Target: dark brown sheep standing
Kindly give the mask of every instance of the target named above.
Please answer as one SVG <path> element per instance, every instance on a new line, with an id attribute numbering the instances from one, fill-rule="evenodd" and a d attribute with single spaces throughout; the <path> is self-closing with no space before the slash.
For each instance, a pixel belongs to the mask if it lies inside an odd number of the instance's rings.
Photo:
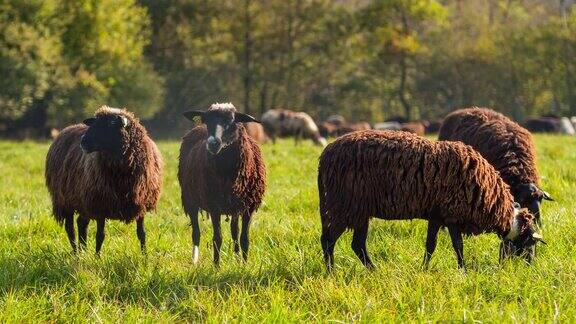
<path id="1" fill-rule="evenodd" d="M 448 228 L 460 267 L 464 267 L 462 233 L 475 235 L 485 232 L 494 232 L 502 239 L 511 241 L 521 249 L 529 248 L 541 237 L 533 231 L 532 217 L 527 210 L 520 210 L 515 207 L 511 193 L 494 168 L 478 153 L 469 146 L 455 142 L 434 142 L 410 133 L 391 131 L 360 131 L 343 136 L 327 146 L 320 157 L 318 181 L 322 227 L 321 241 L 326 264 L 330 270 L 334 261 L 333 252 L 336 241 L 346 229 L 354 230 L 352 248 L 363 264 L 369 268 L 373 267 L 366 248 L 366 242 L 369 220 L 373 217 L 392 220 L 419 219 L 429 220 L 424 263 L 428 264 L 436 245 L 436 236 L 442 225 Z"/>
<path id="2" fill-rule="evenodd" d="M 510 186 L 516 202 L 528 209 L 535 216 L 537 221 L 540 222 L 540 204 L 543 199 L 552 200 L 549 194 L 539 188 L 539 177 L 536 165 L 536 157 L 535 148 L 531 134 L 525 129 L 502 114 L 486 108 L 469 108 L 454 111 L 445 118 L 439 133 L 439 140 L 460 141 L 471 146 L 493 165 L 506 183 Z"/>
<path id="3" fill-rule="evenodd" d="M 231 215 L 231 230 L 235 253 L 239 253 L 241 247 L 244 260 L 247 260 L 249 244 L 249 228 L 252 215 L 260 206 L 266 185 L 266 172 L 260 149 L 256 143 L 247 133 L 242 123 L 257 122 L 253 117 L 237 112 L 234 106 L 229 104 L 214 104 L 206 111 L 191 111 L 184 113 L 185 117 L 191 120 L 199 117 L 203 124 L 194 128 L 184 136 L 180 151 L 178 177 L 181 188 L 182 201 L 185 212 L 191 218 L 194 263 L 198 262 L 200 235 L 198 215 L 200 209 L 207 211 L 211 218 L 214 231 L 213 241 L 214 251 L 214 263 L 218 266 L 222 241 L 220 223 L 221 215 Z M 242 216 L 242 230 L 238 241 L 238 218 Z"/>
<path id="4" fill-rule="evenodd" d="M 80 248 L 84 249 L 86 245 L 87 228 L 90 220 L 97 221 L 96 246 L 96 254 L 100 252 L 104 237 L 105 220 L 109 219 L 118 220 L 129 223 L 136 219 L 138 236 L 142 251 L 145 252 L 145 238 L 144 219 L 145 213 L 155 209 L 161 192 L 163 167 L 161 155 L 156 146 L 138 120 L 128 111 L 104 106 L 96 111 L 94 118 L 85 119 L 84 124 L 73 125 L 62 130 L 50 147 L 47 156 L 45 173 L 46 183 L 52 199 L 54 217 L 59 223 L 63 223 L 73 250 L 77 251 L 73 218 L 74 212 L 78 213 L 77 223 Z"/>

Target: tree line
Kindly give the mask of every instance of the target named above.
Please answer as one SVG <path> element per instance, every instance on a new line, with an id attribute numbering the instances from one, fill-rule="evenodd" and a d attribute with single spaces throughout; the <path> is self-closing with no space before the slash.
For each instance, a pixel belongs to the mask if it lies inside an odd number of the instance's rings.
<path id="1" fill-rule="evenodd" d="M 0 134 L 24 133 L 40 137 L 46 130 L 82 120 L 102 104 L 129 108 L 159 133 L 170 134 L 182 124 L 181 112 L 191 108 L 204 108 L 213 102 L 232 101 L 241 111 L 258 116 L 267 109 L 280 107 L 306 111 L 318 120 L 338 113 L 352 120 L 380 121 L 399 115 L 411 120 L 439 118 L 455 108 L 474 105 L 492 107 L 519 120 L 542 114 L 576 115 L 576 17 L 571 0 L 210 0 L 3 0 L 0 6 Z"/>

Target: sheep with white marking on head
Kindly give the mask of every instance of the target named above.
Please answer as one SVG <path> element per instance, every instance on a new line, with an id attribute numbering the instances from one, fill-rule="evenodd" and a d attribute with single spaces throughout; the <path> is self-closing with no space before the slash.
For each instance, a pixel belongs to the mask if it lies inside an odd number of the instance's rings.
<path id="1" fill-rule="evenodd" d="M 136 220 L 138 238 L 143 252 L 145 252 L 145 238 L 144 219 L 145 213 L 155 209 L 161 193 L 163 164 L 161 154 L 144 128 L 130 111 L 104 106 L 96 111 L 95 117 L 86 119 L 83 124 L 72 125 L 62 130 L 51 145 L 47 155 L 45 173 L 46 183 L 52 199 L 53 213 L 59 224 L 63 223 L 73 250 L 77 251 L 73 216 L 76 211 L 79 215 L 77 219 L 79 244 L 81 249 L 85 248 L 88 224 L 91 219 L 97 221 L 96 244 L 96 253 L 99 254 L 105 235 L 105 221 L 109 219 L 120 220 L 126 223 Z"/>
<path id="2" fill-rule="evenodd" d="M 198 217 L 199 210 L 207 211 L 212 221 L 213 229 L 214 264 L 219 264 L 222 241 L 220 222 L 222 214 L 231 216 L 231 231 L 235 253 L 239 253 L 241 247 L 243 259 L 247 261 L 249 244 L 249 228 L 252 215 L 261 205 L 266 186 L 266 172 L 260 149 L 257 144 L 247 133 L 242 123 L 259 122 L 251 116 L 238 112 L 231 103 L 220 104 L 215 103 L 206 111 L 189 111 L 184 113 L 185 117 L 191 120 L 199 118 L 202 124 L 189 131 L 183 138 L 180 150 L 178 177 L 181 188 L 181 194 L 184 210 L 191 220 L 193 247 L 193 262 L 197 264 L 199 256 L 200 231 Z M 241 216 L 243 226 L 238 240 L 238 223 Z"/>
<path id="3" fill-rule="evenodd" d="M 437 233 L 443 225 L 448 228 L 457 257 L 459 267 L 464 267 L 462 234 L 496 233 L 502 240 L 511 241 L 521 252 L 535 244 L 541 237 L 534 232 L 532 216 L 528 211 L 515 208 L 513 198 L 508 187 L 499 176 L 497 171 L 478 153 L 469 146 L 456 142 L 434 142 L 411 133 L 391 131 L 359 131 L 341 137 L 327 146 L 320 157 L 318 182 L 322 228 L 321 242 L 327 267 L 331 268 L 334 262 L 333 252 L 336 241 L 346 229 L 354 230 L 352 248 L 365 267 L 374 267 L 366 249 L 369 220 L 373 217 L 391 220 L 413 219 L 418 218 L 428 220 L 428 231 L 424 264 L 428 263 L 436 246 Z"/>

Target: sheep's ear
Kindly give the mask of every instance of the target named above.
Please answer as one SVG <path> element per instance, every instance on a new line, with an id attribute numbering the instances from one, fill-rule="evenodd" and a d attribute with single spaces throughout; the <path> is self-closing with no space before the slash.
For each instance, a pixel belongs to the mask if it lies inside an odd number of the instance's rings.
<path id="1" fill-rule="evenodd" d="M 192 121 L 196 121 L 195 118 L 200 117 L 201 117 L 205 114 L 204 113 L 203 111 L 194 110 L 190 110 L 192 111 L 187 111 L 182 114 L 189 120 Z"/>
<path id="2" fill-rule="evenodd" d="M 90 126 L 95 122 L 96 118 L 88 118 L 84 120 L 83 123 L 84 124 L 88 126 Z"/>
<path id="3" fill-rule="evenodd" d="M 260 121 L 251 116 L 247 114 L 241 113 L 235 113 L 235 117 L 234 121 L 237 122 L 243 123 L 252 122 L 261 123 Z"/>
<path id="4" fill-rule="evenodd" d="M 548 192 L 544 191 L 542 191 L 543 195 L 543 199 L 550 201 L 554 201 L 554 200 Z"/>

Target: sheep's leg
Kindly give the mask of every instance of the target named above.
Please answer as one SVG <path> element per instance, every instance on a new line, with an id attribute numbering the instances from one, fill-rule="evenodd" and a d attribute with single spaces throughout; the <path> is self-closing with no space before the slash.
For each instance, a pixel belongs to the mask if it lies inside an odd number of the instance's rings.
<path id="1" fill-rule="evenodd" d="M 191 208 L 186 208 L 186 212 L 189 216 L 191 221 L 192 231 L 193 253 L 193 262 L 194 264 L 198 263 L 199 259 L 200 230 L 199 225 L 199 221 L 198 216 L 199 210 L 196 206 Z"/>
<path id="2" fill-rule="evenodd" d="M 238 236 L 239 232 L 239 217 L 238 215 L 234 215 L 231 220 L 231 234 L 234 246 L 234 253 L 237 254 L 240 252 L 240 248 Z"/>
<path id="3" fill-rule="evenodd" d="M 65 229 L 66 232 L 70 243 L 74 253 L 78 252 L 77 251 L 76 241 L 75 236 L 74 222 L 73 213 L 69 213 L 71 214 L 66 215 L 64 223 Z"/>
<path id="4" fill-rule="evenodd" d="M 463 242 L 462 235 L 459 229 L 455 226 L 449 226 L 448 228 L 452 243 L 454 249 L 457 257 L 458 263 L 458 267 L 460 268 L 464 268 L 463 244 Z"/>
<path id="5" fill-rule="evenodd" d="M 437 235 L 441 227 L 440 223 L 429 221 L 428 224 L 426 243 L 426 250 L 424 258 L 423 266 L 428 267 L 431 257 L 435 250 L 437 243 Z"/>
<path id="6" fill-rule="evenodd" d="M 144 218 L 142 217 L 138 219 L 137 220 L 137 226 L 136 230 L 137 232 L 137 236 L 140 242 L 140 245 L 142 254 L 146 254 L 146 234 L 144 224 Z"/>
<path id="7" fill-rule="evenodd" d="M 105 219 L 97 219 L 96 243 L 96 255 L 98 256 L 100 255 L 100 251 L 105 237 Z"/>
<path id="8" fill-rule="evenodd" d="M 240 243 L 242 251 L 242 254 L 244 261 L 247 261 L 248 256 L 249 242 L 249 229 L 251 221 L 251 215 L 249 212 L 245 212 L 242 216 L 242 225 Z"/>
<path id="9" fill-rule="evenodd" d="M 221 226 L 220 222 L 221 218 L 221 214 L 210 214 L 211 218 L 213 227 L 213 236 L 214 262 L 215 266 L 219 266 L 220 255 L 220 251 L 222 243 Z"/>
<path id="10" fill-rule="evenodd" d="M 78 216 L 77 221 L 78 230 L 79 244 L 79 248 L 82 252 L 86 249 L 87 241 L 87 231 L 89 223 L 89 219 Z"/>
<path id="11" fill-rule="evenodd" d="M 352 244 L 352 248 L 355 253 L 362 263 L 369 269 L 373 270 L 374 266 L 368 254 L 366 246 L 366 242 L 368 230 L 368 221 L 360 227 L 354 230 Z"/>
<path id="12" fill-rule="evenodd" d="M 321 238 L 321 242 L 324 254 L 324 261 L 328 270 L 331 271 L 334 265 L 334 247 L 338 239 L 341 235 L 344 232 L 345 228 L 331 228 L 323 227 Z"/>

